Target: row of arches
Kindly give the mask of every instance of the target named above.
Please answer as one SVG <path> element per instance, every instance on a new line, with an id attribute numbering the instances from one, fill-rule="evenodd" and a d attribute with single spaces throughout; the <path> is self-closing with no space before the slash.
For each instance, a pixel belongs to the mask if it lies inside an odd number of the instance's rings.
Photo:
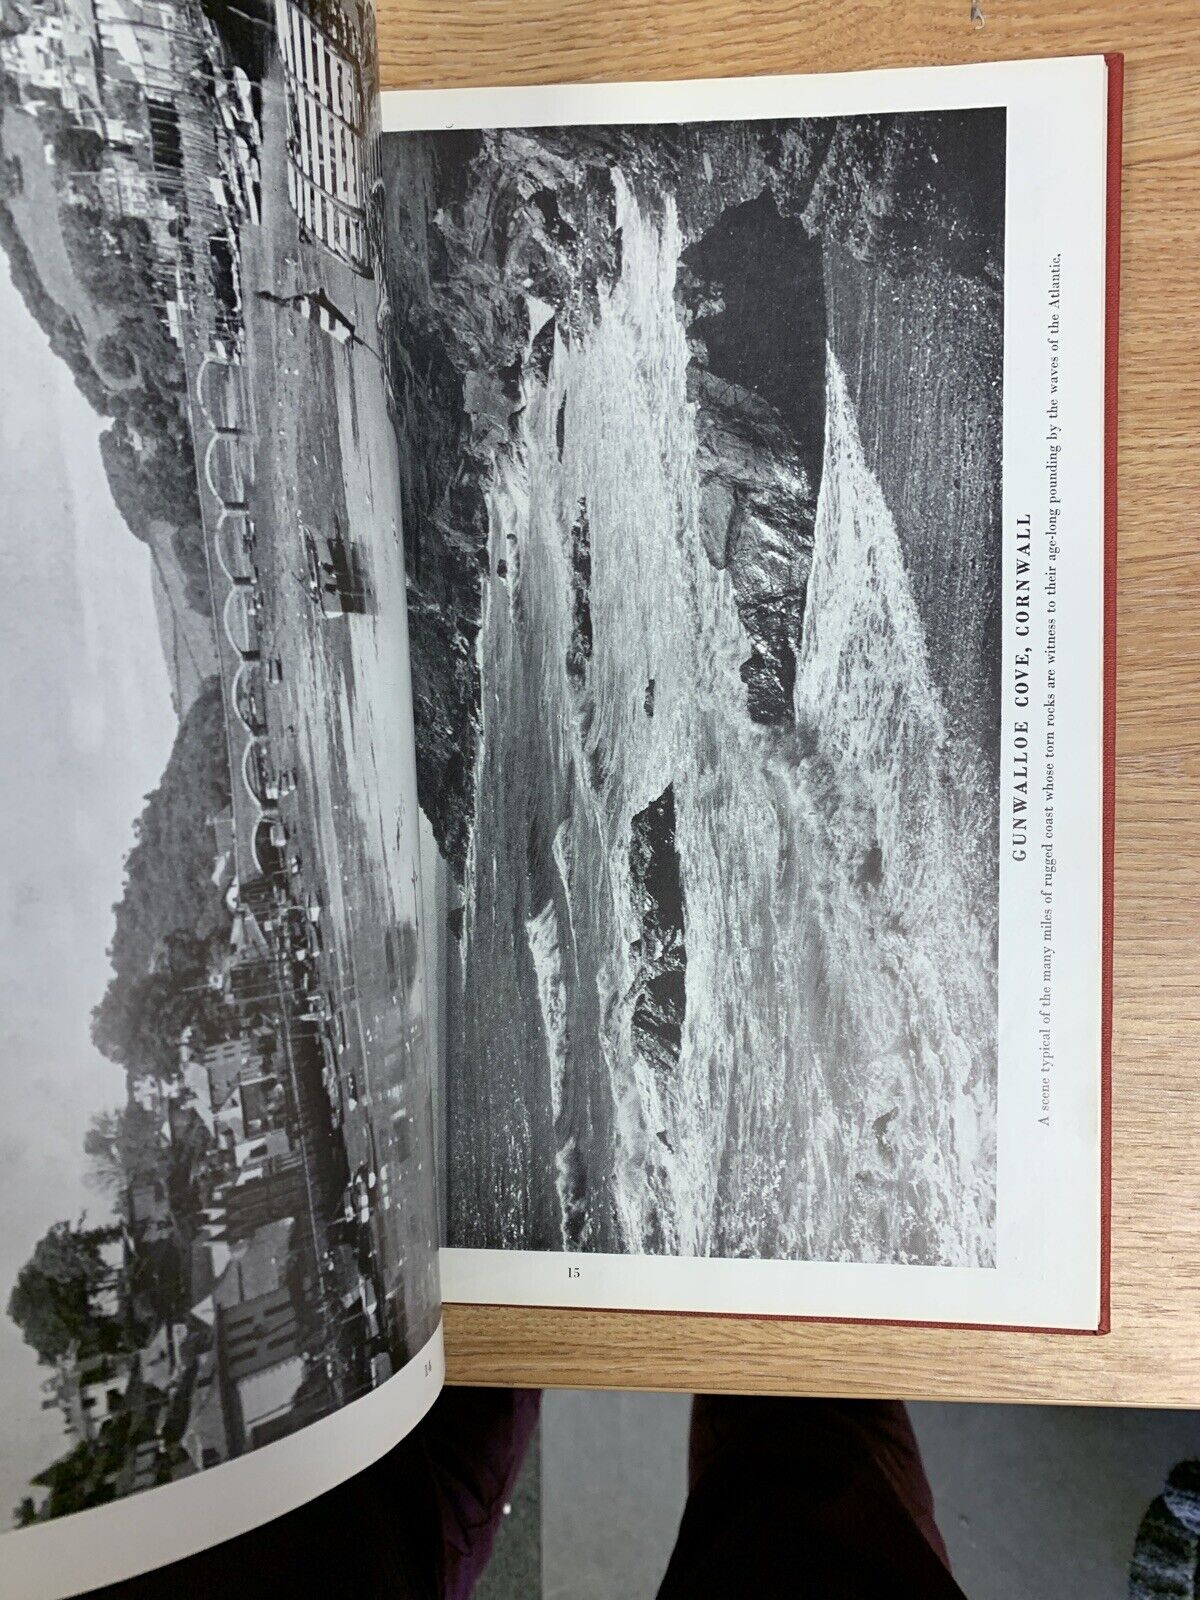
<path id="1" fill-rule="evenodd" d="M 252 438 L 253 431 L 240 362 L 221 348 L 209 350 L 202 359 L 195 381 L 195 408 L 209 437 L 202 456 L 202 473 L 208 489 L 224 511 L 248 514 L 247 493 L 253 474 Z"/>
<path id="2" fill-rule="evenodd" d="M 248 458 L 248 437 L 240 432 L 216 432 L 211 435 L 205 448 L 202 464 L 205 481 L 210 492 L 224 510 L 246 514 L 249 509 L 247 496 L 252 477 L 251 462 Z"/>
<path id="3" fill-rule="evenodd" d="M 215 519 L 205 515 L 206 532 L 210 532 L 213 563 L 230 585 L 221 607 L 222 625 L 228 644 L 244 665 L 259 658 L 258 606 L 253 551 L 254 528 L 248 498 L 253 476 L 253 439 L 241 365 L 234 356 L 218 345 L 203 356 L 195 378 L 194 393 L 197 447 L 203 430 L 209 434 L 200 459 L 203 482 L 217 507 Z"/>
<path id="4" fill-rule="evenodd" d="M 219 568 L 230 583 L 235 584 L 251 581 L 257 576 L 253 560 L 254 524 L 248 510 L 222 507 L 218 514 L 213 531 L 213 549 Z"/>
<path id="5" fill-rule="evenodd" d="M 246 402 L 240 363 L 222 350 L 214 349 L 205 354 L 198 369 L 195 388 L 196 403 L 209 429 L 217 433 L 244 430 L 249 422 L 249 408 Z"/>
<path id="6" fill-rule="evenodd" d="M 257 573 L 254 561 L 254 525 L 248 502 L 253 479 L 253 428 L 239 361 L 219 348 L 204 355 L 194 382 L 197 434 L 209 433 L 201 457 L 202 479 L 217 507 L 215 519 L 206 516 L 214 564 L 229 585 L 221 609 L 222 629 L 239 663 L 229 686 L 230 727 L 244 738 L 240 761 L 235 761 L 235 781 L 242 790 L 242 803 L 235 809 L 250 813 L 252 855 L 257 871 L 268 876 L 283 869 L 279 821 L 265 742 L 265 674 L 262 666 Z"/>

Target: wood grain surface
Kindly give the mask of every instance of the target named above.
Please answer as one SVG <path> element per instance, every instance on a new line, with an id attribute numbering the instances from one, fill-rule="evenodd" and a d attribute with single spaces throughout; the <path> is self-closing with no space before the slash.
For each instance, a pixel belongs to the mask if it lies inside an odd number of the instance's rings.
<path id="1" fill-rule="evenodd" d="M 383 80 L 390 87 L 608 80 L 817 71 L 1118 51 L 1126 56 L 1120 388 L 1117 840 L 1114 1053 L 1112 1331 L 1108 1336 L 1046 1335 L 496 1307 L 446 1307 L 447 1366 L 450 1382 L 1200 1407 L 1200 436 L 1200 0 L 981 0 L 986 26 L 974 27 L 964 0 L 379 0 Z"/>

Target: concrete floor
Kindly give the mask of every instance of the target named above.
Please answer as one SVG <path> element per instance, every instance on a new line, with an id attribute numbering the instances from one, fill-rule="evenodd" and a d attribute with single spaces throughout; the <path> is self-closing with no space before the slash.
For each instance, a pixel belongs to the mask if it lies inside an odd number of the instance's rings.
<path id="1" fill-rule="evenodd" d="M 1129 1558 L 1138 1524 L 1175 1461 L 1200 1453 L 1200 1414 L 1055 1408 L 915 1405 L 911 1411 L 937 1501 L 938 1516 L 960 1584 L 973 1600 L 1123 1600 L 1126 1594 Z M 478 1600 L 536 1600 L 540 1534 L 541 1600 L 650 1600 L 665 1567 L 683 1503 L 689 1398 L 685 1396 L 550 1392 L 545 1396 L 539 1455 L 514 1496 L 514 1512 L 502 1530 L 495 1563 Z"/>
<path id="2" fill-rule="evenodd" d="M 543 1399 L 543 1600 L 652 1600 L 670 1556 L 686 1493 L 686 1451 L 690 1396 L 553 1391 Z"/>
<path id="3" fill-rule="evenodd" d="M 1142 1517 L 1176 1461 L 1200 1454 L 1200 1414 L 1080 1408 L 915 1405 L 910 1408 L 936 1499 L 937 1515 L 959 1583 L 973 1600 L 1125 1600 L 1133 1543 Z"/>
<path id="4" fill-rule="evenodd" d="M 542 1447 L 540 1431 L 533 1437 L 505 1519 L 498 1532 L 491 1560 L 475 1590 L 473 1600 L 540 1600 L 542 1593 Z"/>

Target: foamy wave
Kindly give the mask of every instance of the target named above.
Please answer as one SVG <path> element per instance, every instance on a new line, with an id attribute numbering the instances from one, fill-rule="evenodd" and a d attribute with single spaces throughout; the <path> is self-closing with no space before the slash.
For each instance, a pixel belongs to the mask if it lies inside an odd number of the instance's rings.
<path id="1" fill-rule="evenodd" d="M 561 1113 L 563 1093 L 570 1043 L 567 1004 L 558 921 L 552 899 L 542 911 L 525 923 L 528 944 L 535 971 L 539 1003 L 550 1070 L 550 1088 L 552 1111 L 556 1123 Z"/>
<path id="2" fill-rule="evenodd" d="M 523 446 L 492 486 L 493 541 L 521 547 L 520 583 L 489 595 L 480 658 L 491 782 L 478 785 L 484 853 L 468 874 L 496 873 L 495 840 L 508 848 L 500 870 L 527 873 L 531 828 L 540 842 L 553 815 L 554 893 L 525 925 L 546 1049 L 554 1141 L 529 1152 L 556 1183 L 565 1239 L 644 1251 L 988 1265 L 995 1249 L 995 1065 L 994 864 L 980 820 L 994 804 L 948 729 L 898 531 L 865 456 L 845 379 L 829 356 L 825 461 L 795 702 L 797 735 L 751 723 L 739 668 L 750 650 L 727 572 L 714 572 L 698 538 L 695 422 L 687 397 L 688 348 L 675 308 L 675 220 L 645 218 L 617 180 L 625 269 L 588 336 L 557 349 L 547 388 L 522 414 Z M 630 1025 L 639 926 L 628 873 L 629 820 L 671 782 L 677 797 L 676 841 L 686 899 L 687 1003 L 678 1064 L 653 1069 L 636 1050 Z M 590 510 L 592 651 L 585 714 L 566 665 L 572 629 L 571 579 L 562 536 L 585 493 Z M 466 985 L 482 1025 L 531 1004 L 506 943 L 497 939 Z M 574 1079 L 567 1080 L 575 1018 L 587 1018 Z M 569 393 L 564 450 L 556 448 L 555 415 Z M 529 1099 L 548 1093 L 532 1059 Z M 654 716 L 644 710 L 648 682 L 656 684 Z M 502 1114 L 519 1120 L 522 1094 Z"/>

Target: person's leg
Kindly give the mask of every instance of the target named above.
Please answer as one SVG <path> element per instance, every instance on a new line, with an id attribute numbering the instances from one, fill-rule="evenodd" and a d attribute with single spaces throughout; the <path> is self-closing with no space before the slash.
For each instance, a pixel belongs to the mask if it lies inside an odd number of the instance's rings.
<path id="1" fill-rule="evenodd" d="M 430 1470 L 430 1483 L 441 1523 L 441 1593 L 445 1600 L 467 1600 L 488 1562 L 505 1504 L 510 1496 L 539 1416 L 540 1390 L 445 1388 L 419 1429 L 419 1439 Z"/>
<path id="2" fill-rule="evenodd" d="M 932 1495 L 905 1410 L 896 1402 L 852 1402 L 696 1397 L 689 1454 L 689 1495 L 675 1549 L 658 1600 L 695 1600 L 745 1591 L 761 1597 L 811 1595 L 825 1599 L 920 1595 L 931 1600 L 961 1600 L 961 1592 L 949 1573 L 944 1546 L 934 1521 Z"/>
<path id="3" fill-rule="evenodd" d="M 429 1463 L 414 1434 L 379 1461 L 327 1493 L 258 1528 L 178 1562 L 87 1595 L 86 1600 L 325 1600 L 441 1600 L 442 1534 Z M 188 1515 L 185 1498 L 173 1515 Z M 7 1592 L 0 1576 L 0 1595 Z"/>
<path id="4" fill-rule="evenodd" d="M 308 1595 L 378 1600 L 467 1600 L 487 1563 L 501 1518 L 537 1420 L 540 1395 L 537 1391 L 446 1389 L 413 1433 L 384 1458 L 330 1492 L 272 1522 L 179 1563 L 94 1593 L 87 1600 L 174 1600 L 218 1596 L 225 1600 L 294 1600 Z"/>

